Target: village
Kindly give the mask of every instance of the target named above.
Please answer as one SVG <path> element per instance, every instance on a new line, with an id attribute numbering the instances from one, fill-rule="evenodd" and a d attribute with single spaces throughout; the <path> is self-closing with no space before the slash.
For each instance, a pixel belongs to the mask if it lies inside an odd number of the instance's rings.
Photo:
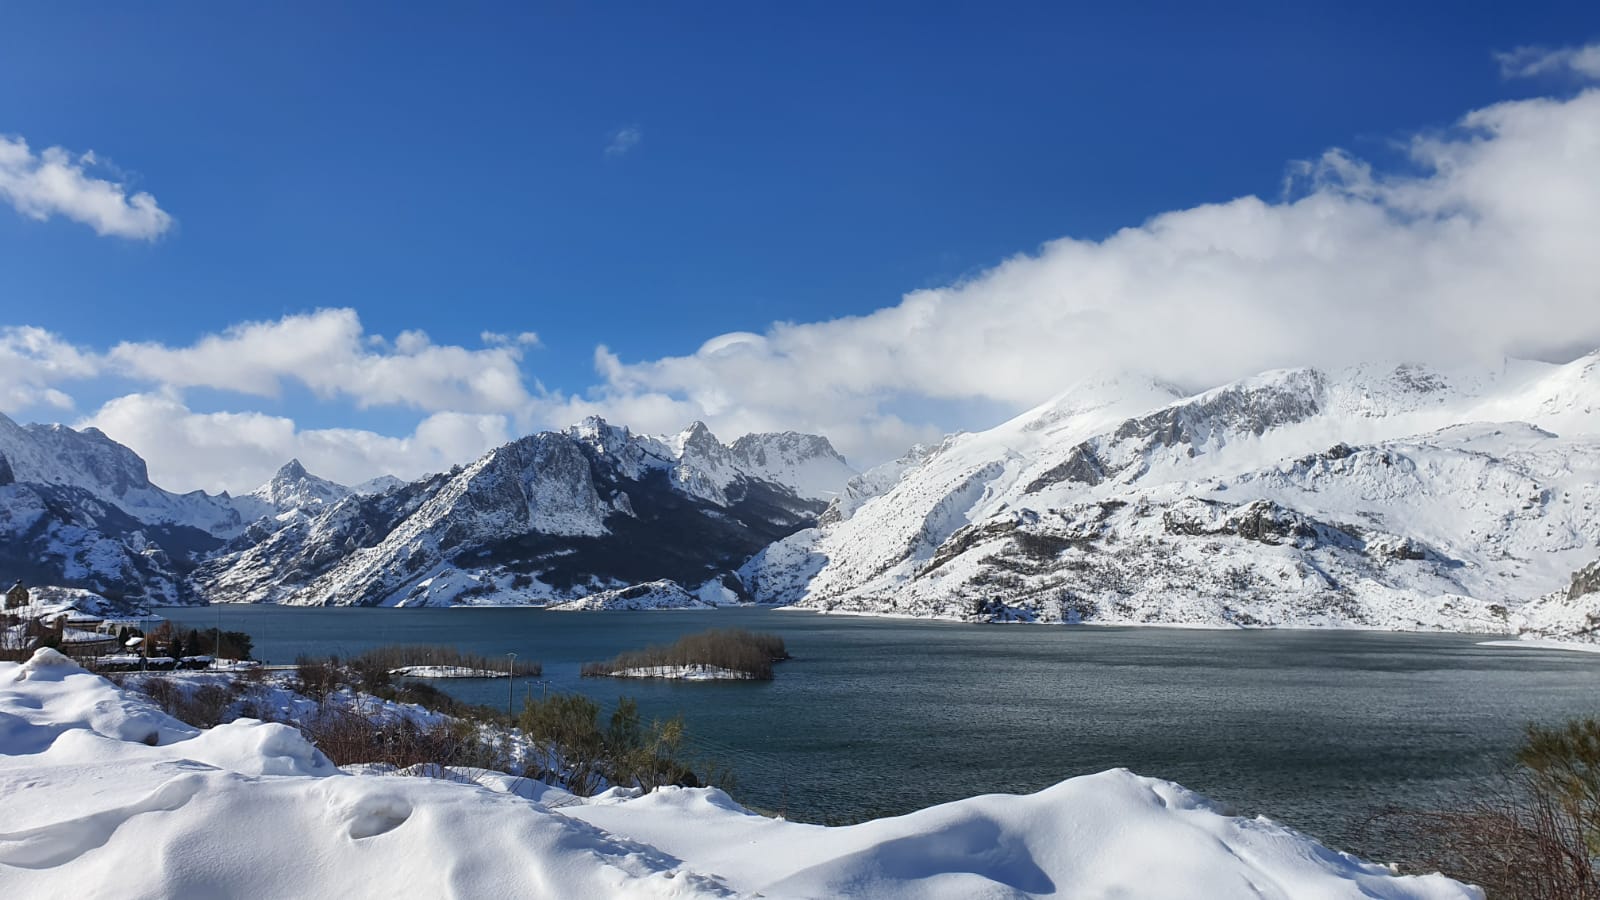
<path id="1" fill-rule="evenodd" d="M 51 647 L 91 670 L 105 672 L 130 671 L 232 670 L 260 665 L 250 660 L 250 637 L 239 632 L 224 632 L 220 628 L 180 630 L 166 619 L 141 609 L 130 613 L 121 611 L 106 597 L 84 589 L 49 586 L 28 587 L 19 578 L 5 591 L 3 609 L 0 613 L 0 661 L 24 660 L 40 647 Z"/>

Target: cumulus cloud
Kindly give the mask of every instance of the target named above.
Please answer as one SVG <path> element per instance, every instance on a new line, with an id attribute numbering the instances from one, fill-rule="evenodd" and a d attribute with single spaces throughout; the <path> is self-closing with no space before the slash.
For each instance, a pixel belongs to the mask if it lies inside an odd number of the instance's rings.
<path id="1" fill-rule="evenodd" d="M 609 157 L 620 157 L 629 153 L 639 144 L 643 137 L 642 130 L 637 126 L 627 126 L 614 131 L 605 149 L 605 155 Z"/>
<path id="2" fill-rule="evenodd" d="M 1276 200 L 1251 196 L 1169 212 L 1100 240 L 1058 239 L 953 285 L 913 292 L 869 314 L 710 336 L 693 354 L 627 361 L 603 345 L 594 351 L 595 385 L 571 395 L 528 389 L 519 364 L 537 335 L 484 332 L 481 349 L 437 345 L 421 330 L 387 338 L 367 333 L 353 310 L 329 310 L 240 325 L 183 346 L 126 343 L 97 358 L 34 329 L 0 331 L 1 402 L 52 402 L 53 386 L 96 367 L 159 386 L 109 403 L 88 420 L 144 453 L 167 486 L 249 488 L 292 455 L 330 477 L 357 481 L 390 469 L 406 476 L 460 462 L 532 426 L 558 427 L 594 413 L 644 432 L 671 432 L 698 418 L 726 439 L 751 431 L 792 429 L 825 433 L 858 465 L 872 464 L 953 427 L 987 427 L 1084 379 L 1114 370 L 1142 373 L 1199 389 L 1276 367 L 1407 361 L 1496 365 L 1505 354 L 1553 358 L 1600 346 L 1600 88 L 1570 96 L 1513 101 L 1471 112 L 1450 128 L 1411 138 L 1407 165 L 1386 171 L 1339 149 L 1289 167 L 1286 189 Z M 195 413 L 180 393 L 191 386 L 273 397 L 288 384 L 304 385 L 319 397 L 416 410 L 423 417 L 411 435 L 393 437 L 352 430 L 299 430 L 290 419 L 250 412 Z"/>
<path id="3" fill-rule="evenodd" d="M 1496 54 L 1496 60 L 1500 63 L 1502 76 L 1508 78 L 1524 78 L 1555 74 L 1567 74 L 1586 79 L 1600 79 L 1600 44 L 1591 44 L 1585 46 L 1554 49 L 1533 46 L 1521 47 L 1511 51 Z"/>
<path id="4" fill-rule="evenodd" d="M 520 370 L 521 348 L 538 341 L 531 332 L 511 338 L 486 333 L 487 348 L 477 349 L 435 344 L 423 330 L 403 331 L 391 341 L 366 333 L 355 310 L 346 308 L 286 316 L 275 321 L 242 323 L 183 347 L 151 342 L 117 344 L 107 355 L 108 364 L 120 372 L 167 387 L 203 387 L 268 397 L 278 396 L 285 383 L 300 383 L 322 398 L 347 397 L 362 407 L 401 406 L 432 412 L 500 413 L 526 408 L 531 401 Z"/>
<path id="5" fill-rule="evenodd" d="M 61 147 L 51 147 L 35 154 L 23 138 L 0 136 L 0 196 L 24 216 L 42 221 L 57 215 L 93 228 L 98 235 L 151 241 L 170 229 L 174 220 L 147 191 L 129 194 L 125 185 L 88 174 L 97 161 L 92 151 L 75 156 Z"/>
<path id="6" fill-rule="evenodd" d="M 160 391 L 125 395 L 106 403 L 77 427 L 95 426 L 147 459 L 152 481 L 170 489 L 243 492 L 262 484 L 290 458 L 298 458 L 312 473 L 351 485 L 385 473 L 413 478 L 469 460 L 511 439 L 510 424 L 505 416 L 443 412 L 424 417 L 409 436 L 395 437 L 357 429 L 299 429 L 292 419 L 255 412 L 193 412 L 176 393 Z"/>
<path id="7" fill-rule="evenodd" d="M 777 323 L 762 334 L 738 333 L 714 338 L 689 355 L 626 363 L 601 346 L 595 357 L 601 383 L 584 397 L 567 399 L 567 411 L 600 410 L 650 426 L 701 417 L 721 433 L 776 426 L 822 430 L 861 463 L 887 457 L 940 421 L 935 416 L 910 424 L 895 413 L 903 407 L 981 402 L 1018 412 L 1082 378 L 1107 370 L 1135 370 L 1196 387 L 1207 387 L 1273 367 L 1407 360 L 1450 364 L 1600 347 L 1600 146 L 1600 90 L 1571 97 L 1510 102 L 1475 111 L 1447 131 L 1416 136 L 1410 143 L 1411 167 L 1384 173 L 1340 150 L 1292 168 L 1290 192 L 1277 202 L 1252 196 L 1162 214 L 1097 242 L 1064 237 L 948 288 L 917 291 L 871 314 L 804 324 Z"/>
<path id="8" fill-rule="evenodd" d="M 15 409 L 42 406 L 57 409 L 70 409 L 74 405 L 71 397 L 56 386 L 62 383 L 94 377 L 100 367 L 94 357 L 44 329 L 26 326 L 0 326 L 0 408 Z"/>

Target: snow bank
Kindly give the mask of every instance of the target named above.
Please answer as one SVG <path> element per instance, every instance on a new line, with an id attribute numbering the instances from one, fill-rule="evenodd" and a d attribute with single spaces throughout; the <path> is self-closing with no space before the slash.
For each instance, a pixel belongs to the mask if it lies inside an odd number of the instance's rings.
<path id="1" fill-rule="evenodd" d="M 148 702 L 80 669 L 54 651 L 42 650 L 28 664 L 0 664 L 0 790 L 6 813 L 0 839 L 0 896 L 176 896 L 294 898 L 369 896 L 715 897 L 1027 897 L 1481 898 L 1482 893 L 1439 876 L 1404 877 L 1333 851 L 1270 821 L 1230 818 L 1182 787 L 1119 770 L 1071 780 L 1031 796 L 985 796 L 840 829 L 754 816 L 715 789 L 670 789 L 639 797 L 615 790 L 588 801 L 532 783 L 483 772 L 416 772 L 445 778 L 345 774 L 290 727 L 242 719 L 201 733 L 165 716 Z"/>
<path id="2" fill-rule="evenodd" d="M 635 678 L 653 678 L 695 681 L 720 680 L 753 680 L 754 676 L 747 673 L 720 667 L 705 665 L 665 666 L 655 666 L 628 668 L 606 673 L 606 677 Z"/>
<path id="3" fill-rule="evenodd" d="M 1478 642 L 1480 646 L 1559 650 L 1590 653 L 1600 653 L 1600 643 L 1584 641 L 1542 638 L 1529 635 L 1510 640 L 1499 640 Z"/>
<path id="4" fill-rule="evenodd" d="M 507 672 L 458 666 L 430 665 L 418 665 L 401 667 L 389 670 L 391 675 L 415 678 L 501 678 L 508 677 Z"/>

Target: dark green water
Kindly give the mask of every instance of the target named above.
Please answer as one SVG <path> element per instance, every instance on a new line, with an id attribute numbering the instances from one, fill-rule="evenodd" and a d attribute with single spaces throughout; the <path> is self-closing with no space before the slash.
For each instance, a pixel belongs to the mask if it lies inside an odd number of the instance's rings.
<path id="1" fill-rule="evenodd" d="M 1358 847 L 1357 824 L 1385 803 L 1428 804 L 1501 768 L 1524 723 L 1599 711 L 1600 655 L 1477 646 L 1480 636 L 1313 631 L 1241 631 L 964 625 L 746 609 L 687 612 L 558 613 L 527 609 L 300 609 L 261 606 L 163 610 L 180 623 L 246 630 L 255 636 L 258 657 L 288 663 L 298 654 L 344 654 L 384 643 L 442 643 L 481 653 L 541 660 L 549 689 L 578 690 L 607 702 L 624 692 L 637 698 L 646 717 L 682 713 L 702 749 L 734 767 L 743 803 L 810 821 L 855 820 L 987 792 L 1031 792 L 1067 777 L 1119 766 L 1182 783 L 1242 812 L 1266 814 L 1341 846 Z M 794 656 L 770 683 L 621 682 L 578 678 L 579 664 L 708 627 L 733 625 L 781 633 Z M 508 684 L 502 680 L 435 682 L 466 700 L 505 704 Z"/>

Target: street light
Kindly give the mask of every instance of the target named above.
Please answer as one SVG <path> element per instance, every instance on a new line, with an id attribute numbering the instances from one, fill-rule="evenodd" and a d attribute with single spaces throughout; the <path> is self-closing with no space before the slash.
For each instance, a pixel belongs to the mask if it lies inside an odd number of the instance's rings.
<path id="1" fill-rule="evenodd" d="M 508 660 L 508 696 L 507 707 L 508 729 L 512 726 L 513 722 L 512 713 L 514 694 L 514 667 L 515 659 L 517 655 L 514 651 L 507 652 Z"/>

